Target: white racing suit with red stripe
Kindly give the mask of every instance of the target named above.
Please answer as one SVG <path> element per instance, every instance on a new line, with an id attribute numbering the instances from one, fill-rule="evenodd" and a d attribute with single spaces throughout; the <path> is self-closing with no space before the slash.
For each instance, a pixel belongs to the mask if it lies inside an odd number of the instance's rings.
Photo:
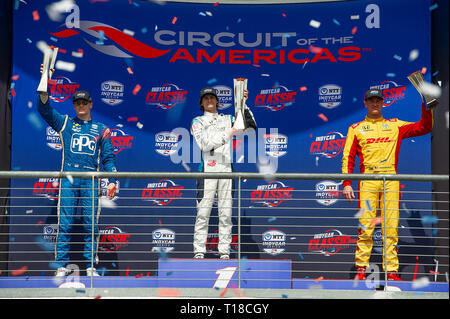
<path id="1" fill-rule="evenodd" d="M 232 179 L 199 179 L 197 182 L 197 214 L 194 231 L 194 253 L 206 253 L 206 242 L 208 233 L 209 219 L 210 213 L 213 205 L 216 192 L 218 199 L 218 215 L 219 219 L 218 230 L 219 239 L 218 250 L 220 255 L 229 255 L 230 251 L 232 224 Z M 215 113 L 204 112 L 204 115 L 194 118 L 191 124 L 191 132 L 202 153 L 202 160 L 199 167 L 199 171 L 204 172 L 232 172 L 232 138 L 227 134 L 233 125 L 233 116 Z M 246 108 L 244 114 L 246 126 L 256 129 L 256 124 L 253 115 L 250 110 Z"/>

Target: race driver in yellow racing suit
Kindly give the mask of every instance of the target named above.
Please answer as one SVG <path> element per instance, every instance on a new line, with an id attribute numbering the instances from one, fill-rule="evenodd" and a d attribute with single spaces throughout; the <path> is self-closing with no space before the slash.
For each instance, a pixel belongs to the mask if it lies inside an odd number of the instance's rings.
<path id="1" fill-rule="evenodd" d="M 373 174 L 397 174 L 398 157 L 401 143 L 403 139 L 423 135 L 430 133 L 433 125 L 433 115 L 431 110 L 426 110 L 423 102 L 421 120 L 415 123 L 407 122 L 396 119 L 384 119 L 381 113 L 383 106 L 383 92 L 374 88 L 365 92 L 364 103 L 368 113 L 365 120 L 354 124 L 349 127 L 342 159 L 342 173 L 353 173 L 355 164 L 355 157 L 359 156 L 360 166 L 360 173 Z M 386 199 L 383 198 L 383 180 L 373 181 L 361 180 L 358 187 L 359 191 L 359 208 L 365 208 L 359 220 L 358 238 L 355 254 L 355 263 L 357 270 L 357 279 L 362 280 L 366 278 L 366 270 L 368 266 L 373 244 L 372 236 L 374 231 L 377 208 L 381 211 L 381 219 L 382 233 L 385 234 L 384 226 L 386 229 L 386 247 L 383 251 L 383 268 L 387 273 L 387 280 L 401 280 L 398 274 L 399 263 L 397 253 L 399 213 L 400 182 L 392 180 L 386 181 Z M 343 196 L 350 201 L 355 197 L 350 180 L 343 180 Z M 384 200 L 386 204 L 386 225 L 384 225 Z"/>

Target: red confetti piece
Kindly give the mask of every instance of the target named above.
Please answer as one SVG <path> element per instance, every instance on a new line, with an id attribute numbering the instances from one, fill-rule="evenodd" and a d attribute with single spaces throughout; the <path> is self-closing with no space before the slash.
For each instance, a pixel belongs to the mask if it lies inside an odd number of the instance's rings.
<path id="1" fill-rule="evenodd" d="M 357 27 L 356 26 L 352 29 L 351 33 L 352 31 L 352 34 L 355 34 L 357 31 Z"/>
<path id="2" fill-rule="evenodd" d="M 100 299 L 101 297 L 101 295 L 99 295 L 94 298 L 95 299 Z"/>
<path id="3" fill-rule="evenodd" d="M 214 6 L 218 6 L 219 4 L 219 2 L 214 3 Z"/>
<path id="4" fill-rule="evenodd" d="M 13 97 L 17 96 L 16 95 L 16 93 L 14 89 L 11 89 L 10 91 Z"/>
<path id="5" fill-rule="evenodd" d="M 136 95 L 139 91 L 141 88 L 141 87 L 138 83 L 133 90 L 133 94 Z"/>
<path id="6" fill-rule="evenodd" d="M 319 47 L 315 47 L 311 45 L 310 44 L 309 49 L 312 53 L 321 53 L 323 49 Z"/>
<path id="7" fill-rule="evenodd" d="M 162 223 L 160 219 L 158 221 L 160 226 L 162 226 Z"/>
<path id="8" fill-rule="evenodd" d="M 180 297 L 180 293 L 178 289 L 170 288 L 159 288 L 157 292 L 157 295 L 160 297 Z"/>
<path id="9" fill-rule="evenodd" d="M 128 66 L 127 70 L 129 74 L 134 74 L 131 68 L 129 67 Z"/>
<path id="10" fill-rule="evenodd" d="M 404 189 L 405 185 L 402 184 L 400 185 L 401 189 Z"/>
<path id="11" fill-rule="evenodd" d="M 172 20 L 172 24 L 175 24 L 177 20 L 177 17 L 174 17 Z"/>
<path id="12" fill-rule="evenodd" d="M 40 19 L 39 14 L 37 10 L 36 10 L 32 12 L 33 16 L 33 20 L 36 21 Z"/>
<path id="13" fill-rule="evenodd" d="M 10 273 L 14 276 L 17 276 L 22 274 L 26 272 L 28 269 L 28 267 L 27 266 L 23 266 L 22 268 L 15 270 L 14 270 Z"/>
<path id="14" fill-rule="evenodd" d="M 328 120 L 328 119 L 324 114 L 320 113 L 319 115 L 318 113 L 318 117 L 322 119 L 323 121 L 327 122 Z"/>
<path id="15" fill-rule="evenodd" d="M 261 66 L 257 64 L 253 64 L 253 66 L 258 67 L 259 67 Z"/>
<path id="16" fill-rule="evenodd" d="M 133 122 L 138 121 L 138 117 L 131 117 L 126 120 L 129 122 Z"/>
<path id="17" fill-rule="evenodd" d="M 127 277 L 129 274 L 129 272 L 130 268 L 127 268 L 126 275 Z"/>
<path id="18" fill-rule="evenodd" d="M 284 13 L 281 15 L 285 18 L 286 18 L 286 14 Z"/>
<path id="19" fill-rule="evenodd" d="M 67 53 L 67 50 L 60 48 L 58 49 L 58 53 L 63 53 L 63 54 Z"/>
<path id="20" fill-rule="evenodd" d="M 13 80 L 17 80 L 19 77 L 19 75 L 15 75 L 10 78 Z"/>
<path id="21" fill-rule="evenodd" d="M 425 67 L 424 66 L 421 70 L 421 73 L 424 74 L 427 72 L 427 68 Z"/>
<path id="22" fill-rule="evenodd" d="M 323 279 L 323 276 L 321 276 L 313 281 L 318 282 Z"/>
<path id="23" fill-rule="evenodd" d="M 307 87 L 305 86 L 301 87 L 300 88 L 301 93 L 302 92 L 307 90 Z"/>
<path id="24" fill-rule="evenodd" d="M 139 273 L 141 274 L 137 274 L 135 277 L 135 278 L 139 278 L 145 275 L 142 274 L 144 273 Z"/>
<path id="25" fill-rule="evenodd" d="M 430 270 L 429 272 L 432 274 L 440 274 L 440 272 L 438 272 Z"/>
<path id="26" fill-rule="evenodd" d="M 35 225 L 39 225 L 45 223 L 42 221 L 37 221 L 39 222 Z"/>
<path id="27" fill-rule="evenodd" d="M 382 221 L 382 217 L 380 216 L 378 216 L 371 221 L 371 225 L 377 225 L 381 223 Z"/>
<path id="28" fill-rule="evenodd" d="M 221 298 L 223 298 L 227 292 L 228 290 L 228 288 L 225 288 L 220 295 Z"/>

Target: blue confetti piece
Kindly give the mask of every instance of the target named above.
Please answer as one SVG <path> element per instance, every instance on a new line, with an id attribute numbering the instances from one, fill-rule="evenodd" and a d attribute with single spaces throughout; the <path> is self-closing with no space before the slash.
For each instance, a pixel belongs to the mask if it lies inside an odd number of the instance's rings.
<path id="1" fill-rule="evenodd" d="M 142 33 L 146 34 L 148 30 L 147 27 L 143 27 L 141 30 L 141 34 Z"/>
<path id="2" fill-rule="evenodd" d="M 288 298 L 288 295 L 284 294 L 282 294 L 282 298 Z"/>
<path id="3" fill-rule="evenodd" d="M 106 267 L 101 267 L 97 269 L 98 274 L 102 275 L 100 276 L 105 276 L 108 271 Z"/>
<path id="4" fill-rule="evenodd" d="M 428 10 L 432 11 L 438 8 L 438 4 L 436 3 L 434 4 L 428 8 L 430 9 Z"/>
<path id="5" fill-rule="evenodd" d="M 112 263 L 112 266 L 115 268 L 118 266 L 114 263 Z"/>
<path id="6" fill-rule="evenodd" d="M 220 288 L 216 286 L 215 285 L 214 289 L 219 290 Z"/>
<path id="7" fill-rule="evenodd" d="M 278 218 L 274 217 L 272 217 L 268 219 L 268 222 L 272 222 L 276 220 Z"/>
<path id="8" fill-rule="evenodd" d="M 402 59 L 402 57 L 396 54 L 394 54 L 393 58 L 399 61 L 403 60 Z"/>
<path id="9" fill-rule="evenodd" d="M 340 22 L 334 18 L 332 19 L 335 24 L 339 26 L 340 26 Z"/>
<path id="10" fill-rule="evenodd" d="M 300 253 L 302 252 L 298 252 L 298 254 L 301 260 L 304 260 L 304 258 L 302 254 Z"/>
<path id="11" fill-rule="evenodd" d="M 437 76 L 439 73 L 439 71 L 437 71 L 433 73 L 432 76 Z"/>
<path id="12" fill-rule="evenodd" d="M 354 104 L 357 100 L 357 98 L 355 97 L 353 97 L 352 101 Z"/>
<path id="13" fill-rule="evenodd" d="M 369 200 L 367 200 L 365 201 L 367 209 L 370 211 L 372 210 L 372 207 Z"/>
<path id="14" fill-rule="evenodd" d="M 432 236 L 436 236 L 438 232 L 438 229 L 433 229 L 432 234 Z"/>
<path id="15" fill-rule="evenodd" d="M 166 276 L 170 276 L 174 273 L 171 271 L 167 272 L 166 271 Z"/>
<path id="16" fill-rule="evenodd" d="M 394 77 L 397 75 L 394 73 L 387 73 L 386 76 L 389 77 Z"/>
<path id="17" fill-rule="evenodd" d="M 207 15 L 203 12 L 199 12 L 199 15 L 204 16 L 205 16 Z"/>
<path id="18" fill-rule="evenodd" d="M 87 291 L 84 289 L 76 289 L 76 293 L 84 293 Z"/>
<path id="19" fill-rule="evenodd" d="M 362 230 L 366 230 L 366 228 L 360 223 L 359 222 L 358 227 L 364 229 Z"/>
<path id="20" fill-rule="evenodd" d="M 217 79 L 215 78 L 213 78 L 207 81 L 208 85 L 210 85 L 217 82 Z"/>
<path id="21" fill-rule="evenodd" d="M 427 224 L 433 224 L 437 223 L 438 219 L 437 216 L 430 215 L 426 215 L 421 218 L 422 224 L 426 225 Z"/>
<path id="22" fill-rule="evenodd" d="M 50 37 L 51 40 L 55 42 L 59 41 L 58 40 L 58 39 L 54 37 Z"/>
<path id="23" fill-rule="evenodd" d="M 32 112 L 27 115 L 27 120 L 29 121 L 33 128 L 34 128 L 39 131 L 43 129 L 43 125 L 40 118 L 36 113 Z"/>
<path id="24" fill-rule="evenodd" d="M 100 37 L 95 43 L 98 45 L 102 45 L 104 44 L 104 40 L 105 38 L 104 33 L 103 31 L 99 31 L 99 35 Z"/>
<path id="25" fill-rule="evenodd" d="M 238 18 L 237 23 L 239 23 L 243 20 L 241 18 Z"/>
<path id="26" fill-rule="evenodd" d="M 29 43 L 32 43 L 32 40 L 28 38 L 25 40 Z"/>

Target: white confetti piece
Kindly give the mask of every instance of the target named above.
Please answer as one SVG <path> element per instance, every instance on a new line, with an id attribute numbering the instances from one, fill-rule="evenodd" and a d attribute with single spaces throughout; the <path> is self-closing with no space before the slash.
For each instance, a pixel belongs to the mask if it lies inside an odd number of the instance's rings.
<path id="1" fill-rule="evenodd" d="M 415 289 L 423 288 L 429 285 L 430 282 L 428 277 L 422 277 L 417 279 L 412 282 L 412 288 Z"/>
<path id="2" fill-rule="evenodd" d="M 72 56 L 79 58 L 82 58 L 83 56 L 83 52 L 76 51 L 72 51 Z"/>
<path id="3" fill-rule="evenodd" d="M 33 211 L 32 209 L 30 210 L 26 210 L 26 214 L 30 214 L 34 212 Z"/>
<path id="4" fill-rule="evenodd" d="M 27 101 L 29 102 L 27 104 L 28 108 L 32 108 L 33 105 L 31 101 Z"/>
<path id="5" fill-rule="evenodd" d="M 212 16 L 212 13 L 208 11 L 205 11 L 205 12 L 208 16 Z"/>
<path id="6" fill-rule="evenodd" d="M 72 185 L 74 181 L 72 176 L 69 174 L 70 175 L 66 175 L 68 176 L 66 177 Z"/>
<path id="7" fill-rule="evenodd" d="M 67 71 L 68 72 L 72 72 L 74 71 L 76 67 L 75 63 L 67 62 L 60 60 L 58 60 L 55 65 L 55 68 L 61 70 Z"/>
<path id="8" fill-rule="evenodd" d="M 116 124 L 116 126 L 122 128 L 123 126 L 123 124 Z"/>
<path id="9" fill-rule="evenodd" d="M 184 162 L 182 162 L 182 165 L 186 171 L 190 172 L 191 170 L 189 166 Z"/>
<path id="10" fill-rule="evenodd" d="M 134 36 L 135 32 L 131 30 L 125 29 L 124 28 L 123 33 L 127 34 L 131 36 Z"/>
<path id="11" fill-rule="evenodd" d="M 44 41 L 39 41 L 36 43 L 36 47 L 43 53 L 44 53 L 51 50 L 50 46 Z"/>
<path id="12" fill-rule="evenodd" d="M 320 22 L 315 20 L 311 20 L 309 23 L 310 26 L 315 28 L 319 28 L 321 24 Z"/>
<path id="13" fill-rule="evenodd" d="M 361 17 L 358 15 L 353 15 L 349 18 L 352 20 L 357 20 Z"/>
<path id="14" fill-rule="evenodd" d="M 435 98 L 439 98 L 441 96 L 442 90 L 440 86 L 431 83 L 425 82 L 424 82 L 420 85 L 419 89 L 420 88 L 424 94 Z"/>
<path id="15" fill-rule="evenodd" d="M 271 75 L 267 74 L 261 74 L 261 76 L 269 77 Z"/>
<path id="16" fill-rule="evenodd" d="M 244 157 L 244 155 L 241 155 L 239 159 L 238 158 L 237 162 L 240 163 L 243 161 Z"/>
<path id="17" fill-rule="evenodd" d="M 143 127 L 143 124 L 139 122 L 137 122 L 136 126 L 140 129 L 144 128 Z"/>
<path id="18" fill-rule="evenodd" d="M 103 208 L 115 208 L 117 205 L 114 201 L 104 197 L 100 197 L 100 206 Z"/>
<path id="19" fill-rule="evenodd" d="M 409 57 L 409 61 L 413 61 L 417 59 L 419 55 L 419 50 L 415 49 L 411 51 L 410 52 Z"/>

